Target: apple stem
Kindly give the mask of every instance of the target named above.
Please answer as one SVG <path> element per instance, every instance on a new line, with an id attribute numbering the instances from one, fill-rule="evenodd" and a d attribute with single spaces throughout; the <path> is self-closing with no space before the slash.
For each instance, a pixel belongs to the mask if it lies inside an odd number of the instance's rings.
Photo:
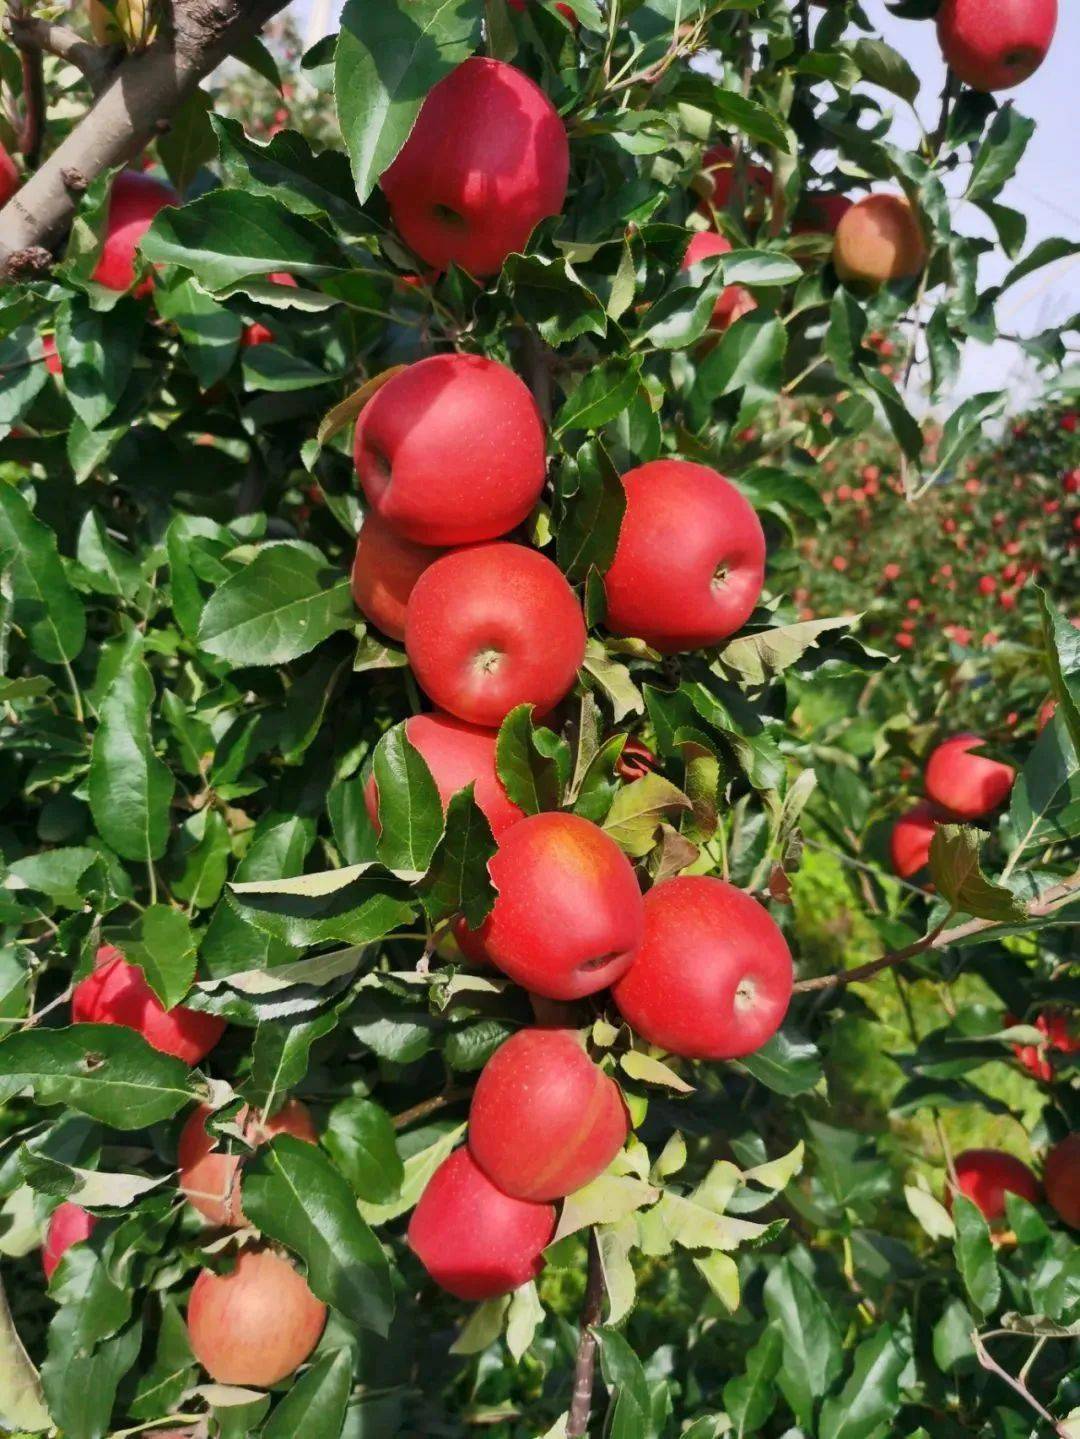
<path id="1" fill-rule="evenodd" d="M 575 1365 L 571 1405 L 566 1430 L 566 1439 L 584 1439 L 587 1433 L 591 1409 L 595 1372 L 597 1343 L 594 1327 L 601 1319 L 605 1289 L 603 1272 L 595 1229 L 591 1229 L 589 1237 L 587 1282 L 581 1318 L 581 1330 Z"/>

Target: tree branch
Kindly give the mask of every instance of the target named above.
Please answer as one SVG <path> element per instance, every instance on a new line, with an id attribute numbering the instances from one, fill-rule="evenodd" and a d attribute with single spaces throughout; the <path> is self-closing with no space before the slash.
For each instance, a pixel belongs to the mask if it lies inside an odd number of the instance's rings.
<path id="1" fill-rule="evenodd" d="M 883 970 L 890 969 L 924 952 L 942 949 L 974 934 L 1006 926 L 997 920 L 973 919 L 950 929 L 939 927 L 901 950 L 890 952 L 862 966 L 832 974 L 801 980 L 794 985 L 794 991 L 800 993 L 828 990 L 867 980 Z M 1051 914 L 1080 889 L 1080 871 L 1070 878 L 1047 890 L 1040 899 L 1027 907 L 1027 918 L 1039 918 Z"/>
<path id="2" fill-rule="evenodd" d="M 5 27 L 14 44 L 23 50 L 47 53 L 76 66 L 87 79 L 95 93 L 101 89 L 123 55 L 122 48 L 100 46 L 89 42 L 71 28 L 19 13 L 12 13 L 5 19 Z"/>
<path id="3" fill-rule="evenodd" d="M 603 1273 L 595 1229 L 591 1229 L 589 1235 L 587 1284 L 581 1318 L 581 1328 L 574 1373 L 574 1384 L 566 1431 L 566 1439 L 584 1439 L 588 1431 L 595 1371 L 597 1341 L 592 1327 L 600 1322 L 605 1291 Z"/>
<path id="4" fill-rule="evenodd" d="M 168 129 L 171 117 L 203 78 L 283 7 L 284 0 L 176 0 L 172 8 L 172 29 L 142 51 L 128 55 L 117 68 L 87 114 L 0 212 L 0 274 L 16 275 L 28 269 L 48 268 L 48 251 L 59 242 L 72 220 L 79 191 L 107 170 L 124 165 L 141 153 L 149 142 Z"/>
<path id="5" fill-rule="evenodd" d="M 18 137 L 18 148 L 29 168 L 33 169 L 37 164 L 44 136 L 45 98 L 41 55 L 39 51 L 15 39 L 20 55 L 22 68 L 23 116 Z M 12 22 L 23 17 L 22 0 L 18 0 L 18 4 L 12 3 L 9 14 Z"/>

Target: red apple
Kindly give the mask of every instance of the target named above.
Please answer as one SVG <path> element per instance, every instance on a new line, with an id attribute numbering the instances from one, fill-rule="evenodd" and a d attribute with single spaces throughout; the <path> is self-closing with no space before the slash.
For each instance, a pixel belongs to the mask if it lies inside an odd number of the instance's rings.
<path id="1" fill-rule="evenodd" d="M 950 816 L 943 810 L 928 800 L 921 800 L 897 820 L 891 832 L 890 851 L 893 870 L 901 879 L 909 879 L 923 869 L 929 862 L 930 847 L 937 824 L 948 823 Z"/>
<path id="2" fill-rule="evenodd" d="M 119 950 L 111 946 L 103 946 L 98 950 L 94 972 L 76 985 L 72 1000 L 72 1017 L 75 1022 L 115 1024 L 137 1030 L 153 1048 L 194 1065 L 203 1059 L 217 1043 L 225 1028 L 225 1021 L 220 1017 L 179 1006 L 166 1011 L 138 967 L 127 963 Z"/>
<path id="3" fill-rule="evenodd" d="M 366 618 L 385 634 L 396 640 L 404 640 L 407 601 L 418 578 L 431 563 L 443 553 L 441 549 L 424 546 L 403 538 L 375 512 L 366 515 L 358 537 L 351 577 L 353 600 Z"/>
<path id="4" fill-rule="evenodd" d="M 274 341 L 274 332 L 260 322 L 256 322 L 246 326 L 241 334 L 240 344 L 241 348 L 247 348 Z M 297 287 L 297 282 L 293 276 L 286 272 L 272 272 L 265 277 L 268 282 L 282 286 Z"/>
<path id="5" fill-rule="evenodd" d="M 50 1218 L 42 1251 L 42 1266 L 47 1280 L 51 1278 L 63 1255 L 70 1247 L 87 1239 L 97 1223 L 96 1218 L 74 1202 L 65 1201 L 54 1210 Z"/>
<path id="6" fill-rule="evenodd" d="M 468 1144 L 474 1161 L 500 1190 L 519 1199 L 542 1201 L 559 1199 L 584 1186 L 604 1171 L 625 1143 L 630 1126 L 619 1086 L 590 1060 L 577 1036 L 572 1030 L 532 1028 L 519 1031 L 499 1047 L 482 1070 L 473 1095 L 469 1117 Z"/>
<path id="7" fill-rule="evenodd" d="M 55 376 L 62 376 L 62 363 L 58 354 L 55 336 L 51 334 L 47 334 L 42 337 L 42 345 L 45 366 L 49 373 Z"/>
<path id="8" fill-rule="evenodd" d="M 964 733 L 943 742 L 932 752 L 926 766 L 924 778 L 925 789 L 929 798 L 960 819 L 971 820 L 984 816 L 1003 803 L 1011 791 L 1016 772 L 1011 766 L 982 756 L 974 752 L 986 744 L 985 740 L 971 733 Z M 984 636 L 984 643 L 988 643 L 992 636 Z"/>
<path id="9" fill-rule="evenodd" d="M 639 637 L 658 650 L 669 653 L 712 646 L 741 628 L 755 608 L 764 581 L 765 537 L 751 503 L 725 478 L 706 466 L 679 460 L 656 460 L 632 470 L 621 478 L 627 499 L 614 560 L 604 579 L 607 602 L 606 624 L 613 633 Z"/>
<path id="10" fill-rule="evenodd" d="M 966 84 L 979 91 L 988 92 L 1011 88 L 1029 78 L 1044 61 L 1054 36 L 1058 9 L 1057 0 L 944 0 L 937 14 L 937 34 L 944 58 L 955 74 Z"/>
<path id="11" fill-rule="evenodd" d="M 1039 1183 L 1029 1167 L 1017 1158 L 1002 1151 L 991 1149 L 972 1149 L 961 1152 L 955 1159 L 956 1182 L 960 1192 L 975 1204 L 990 1224 L 1003 1218 L 1005 1214 L 1005 1194 L 1012 1192 L 1034 1204 L 1039 1200 Z"/>
<path id="12" fill-rule="evenodd" d="M 714 306 L 710 324 L 712 330 L 722 332 L 743 315 L 757 308 L 757 302 L 748 290 L 739 285 L 728 285 L 721 293 Z M 679 268 L 685 270 L 705 259 L 716 255 L 729 253 L 732 249 L 731 243 L 726 237 L 711 231 L 704 231 L 693 234 Z"/>
<path id="13" fill-rule="evenodd" d="M 581 998 L 614 983 L 627 970 L 642 934 L 642 900 L 632 866 L 613 840 L 589 820 L 566 812 L 547 812 L 524 818 L 504 834 L 488 868 L 497 896 L 490 914 L 476 934 L 488 959 L 517 983 L 532 992 L 552 999 L 569 1000 Z"/>
<path id="14" fill-rule="evenodd" d="M 408 1228 L 408 1242 L 433 1280 L 459 1299 L 481 1301 L 508 1293 L 537 1277 L 543 1268 L 542 1252 L 552 1238 L 556 1216 L 552 1205 L 515 1198 L 503 1193 L 484 1174 L 466 1148 L 460 1148 L 443 1161 L 430 1180 L 415 1209 Z"/>
<path id="15" fill-rule="evenodd" d="M 473 56 L 445 77 L 428 93 L 408 140 L 381 180 L 394 222 L 405 241 L 424 262 L 445 270 L 452 262 L 481 278 L 498 272 L 508 254 L 521 251 L 540 220 L 561 213 L 570 169 L 566 128 L 547 96 L 529 77 L 505 62 Z"/>
<path id="16" fill-rule="evenodd" d="M 21 178 L 18 169 L 5 147 L 0 142 L 0 207 L 3 207 L 20 186 Z"/>
<path id="17" fill-rule="evenodd" d="M 538 552 L 511 543 L 490 543 L 454 551 L 435 561 L 418 579 L 407 605 L 405 647 L 417 680 L 437 706 L 464 720 L 496 729 L 511 709 L 523 703 L 533 704 L 540 715 L 548 713 L 571 689 L 585 652 L 585 627 L 580 605 L 560 569 Z"/>
<path id="18" fill-rule="evenodd" d="M 112 184 L 103 250 L 91 278 L 103 286 L 116 291 L 126 291 L 133 285 L 135 278 L 136 248 L 158 213 L 163 209 L 180 203 L 179 196 L 171 186 L 139 172 L 125 170 L 118 175 Z M 137 293 L 146 293 L 152 286 L 151 280 L 138 287 Z"/>
<path id="19" fill-rule="evenodd" d="M 432 773 L 445 810 L 451 797 L 470 783 L 474 785 L 474 797 L 497 839 L 508 828 L 523 818 L 523 811 L 508 798 L 496 769 L 496 733 L 437 712 L 412 716 L 404 722 L 407 739 L 422 755 Z M 378 788 L 373 774 L 365 789 L 365 804 L 376 830 L 381 828 L 378 815 Z"/>
<path id="20" fill-rule="evenodd" d="M 181 1133 L 178 1146 L 179 1186 L 195 1209 L 214 1226 L 238 1227 L 248 1222 L 242 1212 L 238 1179 L 241 1157 L 239 1153 L 231 1154 L 218 1146 L 222 1143 L 207 1131 L 206 1122 L 213 1111 L 206 1105 L 198 1105 L 190 1115 Z M 260 1124 L 258 1116 L 245 1106 L 240 1112 L 236 1121 L 248 1143 L 256 1147 L 269 1141 L 275 1134 L 286 1133 L 310 1143 L 317 1143 L 318 1136 L 307 1107 L 298 1100 L 291 1100 Z"/>
<path id="21" fill-rule="evenodd" d="M 530 391 L 514 372 L 497 362 L 477 355 L 436 355 L 408 366 L 382 385 L 361 412 L 355 431 L 354 454 L 357 473 L 370 505 L 399 535 L 426 546 L 449 546 L 497 538 L 524 521 L 539 498 L 546 476 L 544 425 Z"/>
<path id="22" fill-rule="evenodd" d="M 834 234 L 840 222 L 855 203 L 846 195 L 828 191 L 806 192 L 801 196 L 792 226 L 792 234 L 817 233 Z"/>
<path id="23" fill-rule="evenodd" d="M 646 894 L 644 902 L 644 937 L 626 975 L 613 987 L 617 1009 L 642 1038 L 682 1057 L 716 1060 L 737 1058 L 756 1051 L 777 1031 L 787 1011 L 793 988 L 792 960 L 785 938 L 766 910 L 754 899 L 721 879 L 703 876 L 681 876 L 660 883 Z"/>
<path id="24" fill-rule="evenodd" d="M 657 757 L 644 743 L 632 737 L 627 737 L 615 766 L 616 772 L 625 782 L 635 782 L 655 770 L 657 763 Z"/>
<path id="25" fill-rule="evenodd" d="M 706 215 L 726 208 L 734 191 L 736 155 L 730 146 L 720 143 L 707 150 L 703 157 L 702 180 L 708 188 L 709 194 L 699 205 L 699 210 Z M 772 195 L 773 177 L 769 168 L 751 162 L 746 166 L 744 196 L 748 206 L 758 219 L 764 214 L 766 202 Z"/>
<path id="26" fill-rule="evenodd" d="M 1044 1183 L 1048 1201 L 1062 1220 L 1072 1228 L 1080 1229 L 1080 1131 L 1074 1131 L 1052 1149 L 1047 1158 L 1044 1169 Z"/>
<path id="27" fill-rule="evenodd" d="M 224 1275 L 201 1269 L 191 1291 L 187 1313 L 188 1335 L 195 1358 L 216 1382 L 242 1386 L 269 1387 L 294 1372 L 314 1351 L 325 1325 L 327 1309 L 312 1293 L 305 1280 L 289 1262 L 269 1249 L 246 1249 L 241 1252 L 233 1269 Z"/>
<path id="28" fill-rule="evenodd" d="M 927 261 L 927 248 L 918 216 L 905 196 L 888 193 L 878 193 L 866 196 L 853 205 L 842 218 L 835 232 L 833 262 L 840 279 L 874 288 L 884 283 L 912 278 L 922 270 Z"/>

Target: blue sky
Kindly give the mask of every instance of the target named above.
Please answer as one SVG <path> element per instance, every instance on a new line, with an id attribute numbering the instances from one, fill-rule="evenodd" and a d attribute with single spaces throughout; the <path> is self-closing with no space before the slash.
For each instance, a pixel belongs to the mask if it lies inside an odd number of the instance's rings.
<path id="1" fill-rule="evenodd" d="M 1015 176 L 1002 193 L 1002 201 L 1028 215 L 1028 247 L 1052 235 L 1080 238 L 1080 109 L 1077 102 L 1077 62 L 1080 57 L 1080 3 L 1076 0 L 1060 0 L 1060 17 L 1054 44 L 1041 69 L 1027 83 L 1008 93 L 1020 111 L 1036 121 L 1038 128 Z M 1080 310 L 1080 256 L 1036 272 L 1007 295 L 998 309 L 999 327 L 1022 335 L 1034 334 Z M 923 82 L 917 106 L 928 131 L 936 123 L 945 71 L 932 23 L 898 21 L 889 14 L 882 0 L 865 0 L 867 11 L 885 38 L 904 54 Z M 1002 342 L 992 347 L 968 342 L 954 399 L 979 391 L 1008 387 L 1014 396 L 1013 408 L 1021 406 L 1039 388 L 1030 366 L 1014 345 Z M 310 44 L 319 30 L 336 28 L 341 0 L 296 0 L 291 8 Z M 896 140 L 913 143 L 918 135 L 906 106 L 897 101 Z M 982 213 L 969 206 L 961 214 L 961 228 L 974 235 L 991 233 Z M 980 276 L 984 285 L 1001 279 L 1009 263 L 996 255 L 985 258 Z"/>

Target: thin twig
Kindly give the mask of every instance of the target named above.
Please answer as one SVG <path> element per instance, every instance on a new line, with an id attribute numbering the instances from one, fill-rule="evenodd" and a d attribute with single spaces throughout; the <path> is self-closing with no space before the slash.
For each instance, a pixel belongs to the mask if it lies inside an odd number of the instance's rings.
<path id="1" fill-rule="evenodd" d="M 6 19 L 5 26 L 14 43 L 22 50 L 48 53 L 73 65 L 81 71 L 95 93 L 101 89 L 124 52 L 121 47 L 100 46 L 89 42 L 68 26 L 56 24 L 21 13 L 13 13 Z"/>
<path id="2" fill-rule="evenodd" d="M 395 1129 L 401 1129 L 443 1108 L 459 1102 L 469 1096 L 470 1090 L 463 1087 L 452 1087 L 437 1095 L 416 1104 L 394 1116 L 392 1122 Z"/>
<path id="3" fill-rule="evenodd" d="M 990 1354 L 978 1332 L 972 1331 L 971 1340 L 981 1367 L 995 1374 L 1017 1394 L 1063 1439 L 1069 1439 L 1069 1430 L 1041 1405 L 1024 1383 L 1008 1373 Z"/>
<path id="4" fill-rule="evenodd" d="M 24 17 L 23 0 L 11 5 L 12 35 L 21 57 L 23 88 L 23 116 L 18 139 L 18 148 L 30 170 L 36 167 L 39 158 L 44 136 L 45 98 L 41 51 L 21 42 L 15 33 L 15 22 Z"/>
<path id="5" fill-rule="evenodd" d="M 948 918 L 943 923 L 918 940 L 900 950 L 887 953 L 876 960 L 849 970 L 799 981 L 794 986 L 795 992 L 809 992 L 833 989 L 864 981 L 924 952 L 943 949 L 971 935 L 994 929 L 1007 928 L 1010 922 L 974 919 L 949 929 L 943 928 Z M 1028 919 L 1045 917 L 1053 913 L 1080 888 L 1080 872 L 1047 890 L 1040 900 L 1027 907 Z"/>
<path id="6" fill-rule="evenodd" d="M 603 1272 L 595 1229 L 591 1229 L 589 1238 L 587 1283 L 581 1318 L 580 1336 L 575 1365 L 572 1398 L 566 1430 L 566 1439 L 583 1439 L 587 1434 L 592 1404 L 592 1395 L 595 1373 L 597 1341 L 593 1328 L 600 1322 L 605 1291 Z"/>

